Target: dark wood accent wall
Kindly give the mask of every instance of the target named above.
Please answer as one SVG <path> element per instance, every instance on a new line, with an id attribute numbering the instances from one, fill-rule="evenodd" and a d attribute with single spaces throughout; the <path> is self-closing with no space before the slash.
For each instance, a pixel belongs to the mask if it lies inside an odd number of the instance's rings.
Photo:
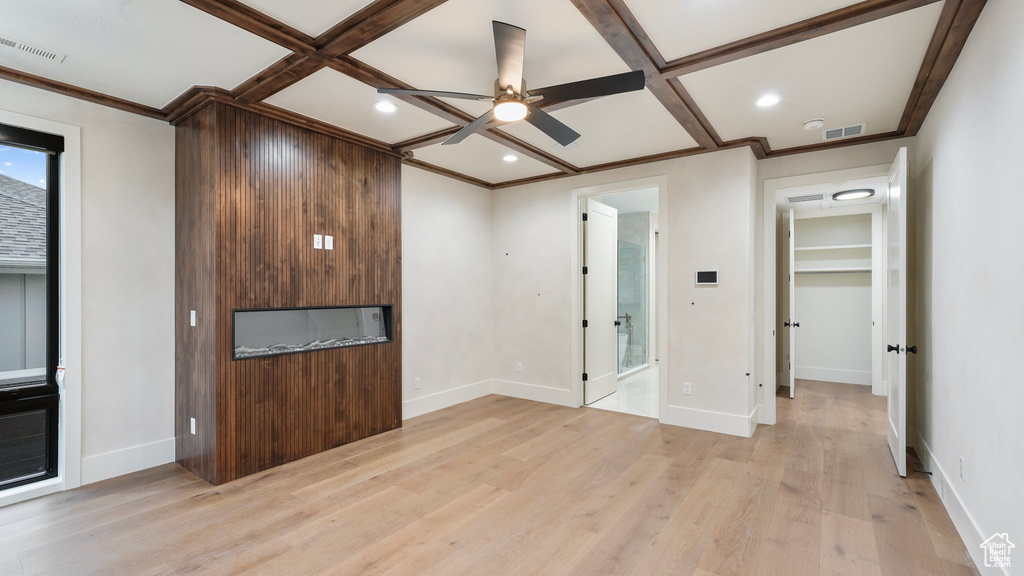
<path id="1" fill-rule="evenodd" d="M 188 118 L 177 126 L 177 343 L 177 456 L 180 463 L 213 484 L 224 482 L 401 426 L 401 261 L 400 158 L 225 104 L 213 104 Z M 234 309 L 346 305 L 392 305 L 392 342 L 264 358 L 232 361 Z M 313 234 L 334 235 L 334 250 L 313 250 Z M 199 308 L 199 326 L 189 328 L 189 310 Z M 197 417 L 197 435 L 189 434 L 190 417 Z"/>

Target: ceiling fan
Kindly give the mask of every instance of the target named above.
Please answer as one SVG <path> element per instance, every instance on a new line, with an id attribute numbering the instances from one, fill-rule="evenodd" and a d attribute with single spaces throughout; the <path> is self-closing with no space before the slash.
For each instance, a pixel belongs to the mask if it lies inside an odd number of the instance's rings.
<path id="1" fill-rule="evenodd" d="M 523 76 L 526 31 L 521 28 L 497 21 L 492 21 L 498 72 L 494 96 L 442 91 L 381 88 L 377 91 L 382 94 L 452 98 L 493 102 L 492 109 L 464 127 L 445 141 L 443 145 L 457 144 L 473 133 L 491 126 L 525 120 L 539 129 L 563 146 L 567 146 L 579 138 L 579 134 L 534 104 L 542 100 L 547 105 L 595 98 L 643 89 L 645 85 L 644 71 L 636 71 L 536 89 L 528 91 Z"/>

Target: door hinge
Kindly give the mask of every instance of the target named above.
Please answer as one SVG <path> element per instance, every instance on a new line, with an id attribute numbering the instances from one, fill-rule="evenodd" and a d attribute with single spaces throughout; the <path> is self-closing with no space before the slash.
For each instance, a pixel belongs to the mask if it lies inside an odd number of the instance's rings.
<path id="1" fill-rule="evenodd" d="M 584 372 L 582 375 L 582 379 L 584 382 L 588 381 L 588 374 Z"/>
<path id="2" fill-rule="evenodd" d="M 788 231 L 788 237 L 792 238 L 792 231 Z"/>
<path id="3" fill-rule="evenodd" d="M 588 213 L 582 213 L 582 221 L 588 221 Z"/>
<path id="4" fill-rule="evenodd" d="M 588 275 L 588 268 L 587 266 L 583 266 L 582 269 L 582 274 L 586 275 L 587 273 Z"/>
<path id="5" fill-rule="evenodd" d="M 583 328 L 587 328 L 588 326 L 588 322 L 585 318 L 582 322 L 582 326 Z"/>

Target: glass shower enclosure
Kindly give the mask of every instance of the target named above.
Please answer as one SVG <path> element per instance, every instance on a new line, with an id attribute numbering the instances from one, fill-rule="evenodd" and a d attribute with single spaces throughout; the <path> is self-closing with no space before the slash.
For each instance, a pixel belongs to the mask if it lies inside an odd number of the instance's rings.
<path id="1" fill-rule="evenodd" d="M 647 246 L 622 240 L 618 240 L 618 373 L 622 374 L 647 364 L 648 352 L 648 267 Z"/>

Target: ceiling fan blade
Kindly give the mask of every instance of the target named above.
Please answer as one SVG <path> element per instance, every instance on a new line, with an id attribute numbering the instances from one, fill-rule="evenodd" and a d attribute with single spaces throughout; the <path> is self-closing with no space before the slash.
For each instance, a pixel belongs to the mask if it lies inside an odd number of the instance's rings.
<path id="1" fill-rule="evenodd" d="M 479 117 L 443 142 L 442 145 L 448 145 L 460 143 L 470 135 L 482 129 L 494 118 L 493 109 Z"/>
<path id="2" fill-rule="evenodd" d="M 587 99 L 640 90 L 645 87 L 645 73 L 641 70 L 542 88 L 529 90 L 530 97 L 543 96 L 542 102 L 547 106 L 556 103 L 581 99 Z"/>
<path id="3" fill-rule="evenodd" d="M 516 95 L 522 90 L 522 83 L 525 49 L 526 31 L 521 28 L 497 21 L 492 21 L 498 74 L 498 85 L 503 92 L 510 85 Z"/>
<path id="4" fill-rule="evenodd" d="M 401 96 L 401 95 L 446 98 L 488 101 L 495 100 L 492 96 L 464 93 L 442 91 L 403 89 L 379 88 L 377 93 Z"/>
<path id="5" fill-rule="evenodd" d="M 527 121 L 542 131 L 563 146 L 567 146 L 580 137 L 579 134 L 543 110 L 532 105 L 528 105 L 529 113 L 526 118 Z"/>

